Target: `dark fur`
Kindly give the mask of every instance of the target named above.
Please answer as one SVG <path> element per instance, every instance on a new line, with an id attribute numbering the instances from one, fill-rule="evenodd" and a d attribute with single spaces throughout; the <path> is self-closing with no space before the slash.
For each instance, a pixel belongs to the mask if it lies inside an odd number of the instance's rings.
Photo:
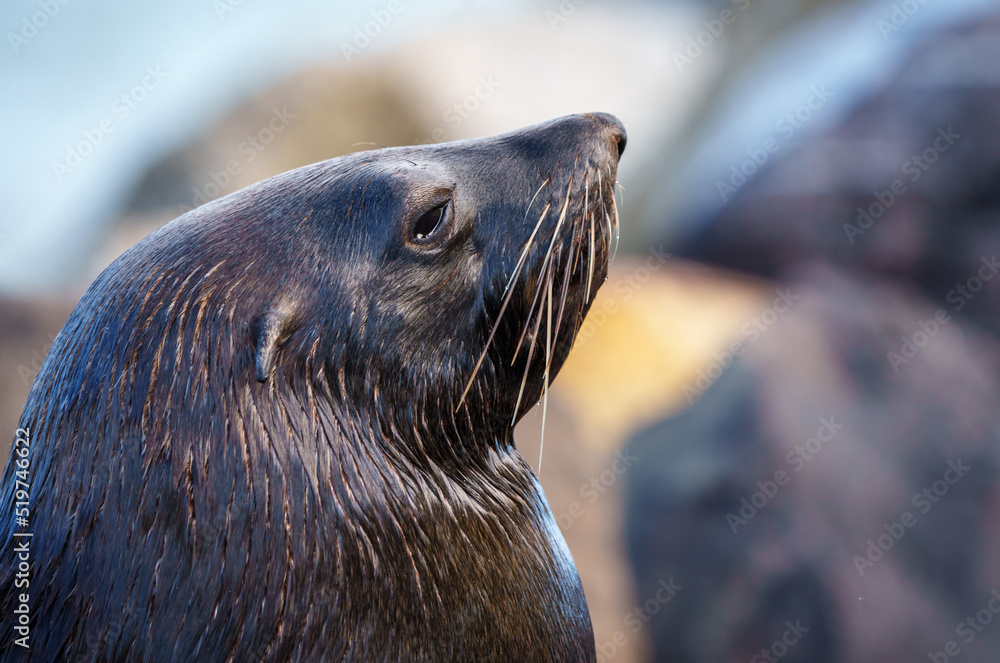
<path id="1" fill-rule="evenodd" d="M 559 258 L 579 251 L 579 260 L 558 260 L 557 296 L 570 266 L 568 298 L 551 368 L 557 371 L 585 314 L 586 232 L 582 233 L 584 177 L 604 172 L 604 198 L 609 198 L 624 134 L 614 117 L 573 116 L 491 139 L 360 153 L 291 171 L 199 208 L 162 228 L 119 258 L 91 286 L 60 333 L 30 393 L 19 425 L 31 428 L 32 661 L 594 660 L 590 618 L 576 569 L 533 472 L 513 446 L 512 421 L 527 352 L 509 365 L 536 291 L 543 258 L 569 187 L 567 229 L 555 244 Z M 494 321 L 516 261 L 546 203 L 552 205 L 486 359 L 462 407 L 455 411 Z M 452 195 L 455 229 L 443 247 L 416 249 L 405 239 L 407 223 Z M 0 617 L 5 648 L 12 634 L 14 531 L 6 522 L 0 581 Z M 534 403 L 541 394 L 544 354 L 535 353 L 522 402 Z M 593 288 L 604 280 L 610 236 L 599 234 Z M 1 512 L 13 514 L 13 462 L 7 462 Z M 600 205 L 591 188 L 590 212 Z"/>

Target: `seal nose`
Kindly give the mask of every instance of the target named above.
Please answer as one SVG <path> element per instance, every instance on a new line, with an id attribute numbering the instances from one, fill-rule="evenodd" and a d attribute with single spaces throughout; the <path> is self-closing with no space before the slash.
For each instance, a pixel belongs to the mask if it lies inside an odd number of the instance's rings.
<path id="1" fill-rule="evenodd" d="M 599 123 L 611 142 L 616 147 L 617 155 L 619 160 L 624 152 L 627 142 L 627 133 L 623 124 L 618 118 L 613 115 L 608 113 L 598 112 L 585 115 Z"/>

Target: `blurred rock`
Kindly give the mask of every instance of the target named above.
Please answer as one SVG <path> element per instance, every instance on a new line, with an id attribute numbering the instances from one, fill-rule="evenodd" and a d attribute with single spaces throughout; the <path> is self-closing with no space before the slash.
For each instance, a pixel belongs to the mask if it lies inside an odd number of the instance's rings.
<path id="1" fill-rule="evenodd" d="M 894 363 L 889 356 L 936 314 L 937 306 L 915 291 L 887 283 L 844 277 L 822 267 L 788 281 L 802 301 L 747 350 L 693 407 L 634 436 L 625 452 L 637 458 L 624 479 L 627 542 L 641 601 L 653 600 L 662 580 L 671 578 L 682 588 L 671 601 L 650 611 L 648 632 L 658 661 L 674 663 L 748 661 L 765 649 L 781 661 L 817 663 L 891 663 L 922 660 L 954 643 L 969 663 L 993 661 L 1000 643 L 1000 603 L 990 593 L 1000 586 L 1000 422 L 999 341 L 954 318 L 940 325 L 905 363 Z M 785 639 L 790 624 L 808 628 L 806 635 Z M 982 623 L 956 631 L 963 621 L 978 614 Z"/>
<path id="2" fill-rule="evenodd" d="M 780 279 L 807 261 L 824 261 L 858 273 L 903 279 L 919 285 L 928 295 L 958 308 L 992 331 L 1000 333 L 1000 288 L 987 283 L 1000 269 L 993 256 L 1000 255 L 1000 81 L 995 64 L 1000 58 L 1000 15 L 987 20 L 935 33 L 915 47 L 889 83 L 875 95 L 861 100 L 834 127 L 809 138 L 795 151 L 774 158 L 732 196 L 719 213 L 695 223 L 694 230 L 677 243 L 679 256 Z"/>
<path id="3" fill-rule="evenodd" d="M 713 365 L 722 375 L 692 407 L 635 435 L 625 450 L 638 459 L 624 479 L 627 542 L 640 600 L 652 599 L 666 577 L 684 588 L 651 615 L 648 632 L 657 661 L 712 663 L 775 659 L 816 663 L 935 661 L 993 662 L 1000 647 L 1000 599 L 991 594 L 1000 588 L 1000 381 L 1000 283 L 992 282 L 1000 269 L 1000 80 L 994 65 L 1000 57 L 1000 15 L 993 16 L 958 26 L 932 27 L 896 45 L 903 54 L 890 77 L 873 92 L 840 99 L 835 120 L 775 151 L 747 182 L 735 182 L 719 210 L 689 222 L 673 245 L 682 257 L 766 278 L 801 299 L 738 358 Z"/>

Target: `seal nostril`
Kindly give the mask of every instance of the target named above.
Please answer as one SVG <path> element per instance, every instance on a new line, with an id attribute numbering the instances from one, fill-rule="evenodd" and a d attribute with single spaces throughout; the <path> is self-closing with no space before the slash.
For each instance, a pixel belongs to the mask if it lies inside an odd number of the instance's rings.
<path id="1" fill-rule="evenodd" d="M 627 142 L 627 136 L 623 130 L 620 132 L 615 132 L 614 137 L 617 143 L 617 154 L 619 161 L 621 158 L 623 153 L 624 153 Z"/>

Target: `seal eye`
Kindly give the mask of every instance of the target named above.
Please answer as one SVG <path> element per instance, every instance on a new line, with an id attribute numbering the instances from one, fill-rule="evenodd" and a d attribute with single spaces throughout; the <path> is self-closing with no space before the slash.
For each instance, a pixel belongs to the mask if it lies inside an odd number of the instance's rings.
<path id="1" fill-rule="evenodd" d="M 425 241 L 429 239 L 441 229 L 445 226 L 445 222 L 448 203 L 444 203 L 427 212 L 415 221 L 411 227 L 410 234 L 412 240 L 419 242 Z"/>

